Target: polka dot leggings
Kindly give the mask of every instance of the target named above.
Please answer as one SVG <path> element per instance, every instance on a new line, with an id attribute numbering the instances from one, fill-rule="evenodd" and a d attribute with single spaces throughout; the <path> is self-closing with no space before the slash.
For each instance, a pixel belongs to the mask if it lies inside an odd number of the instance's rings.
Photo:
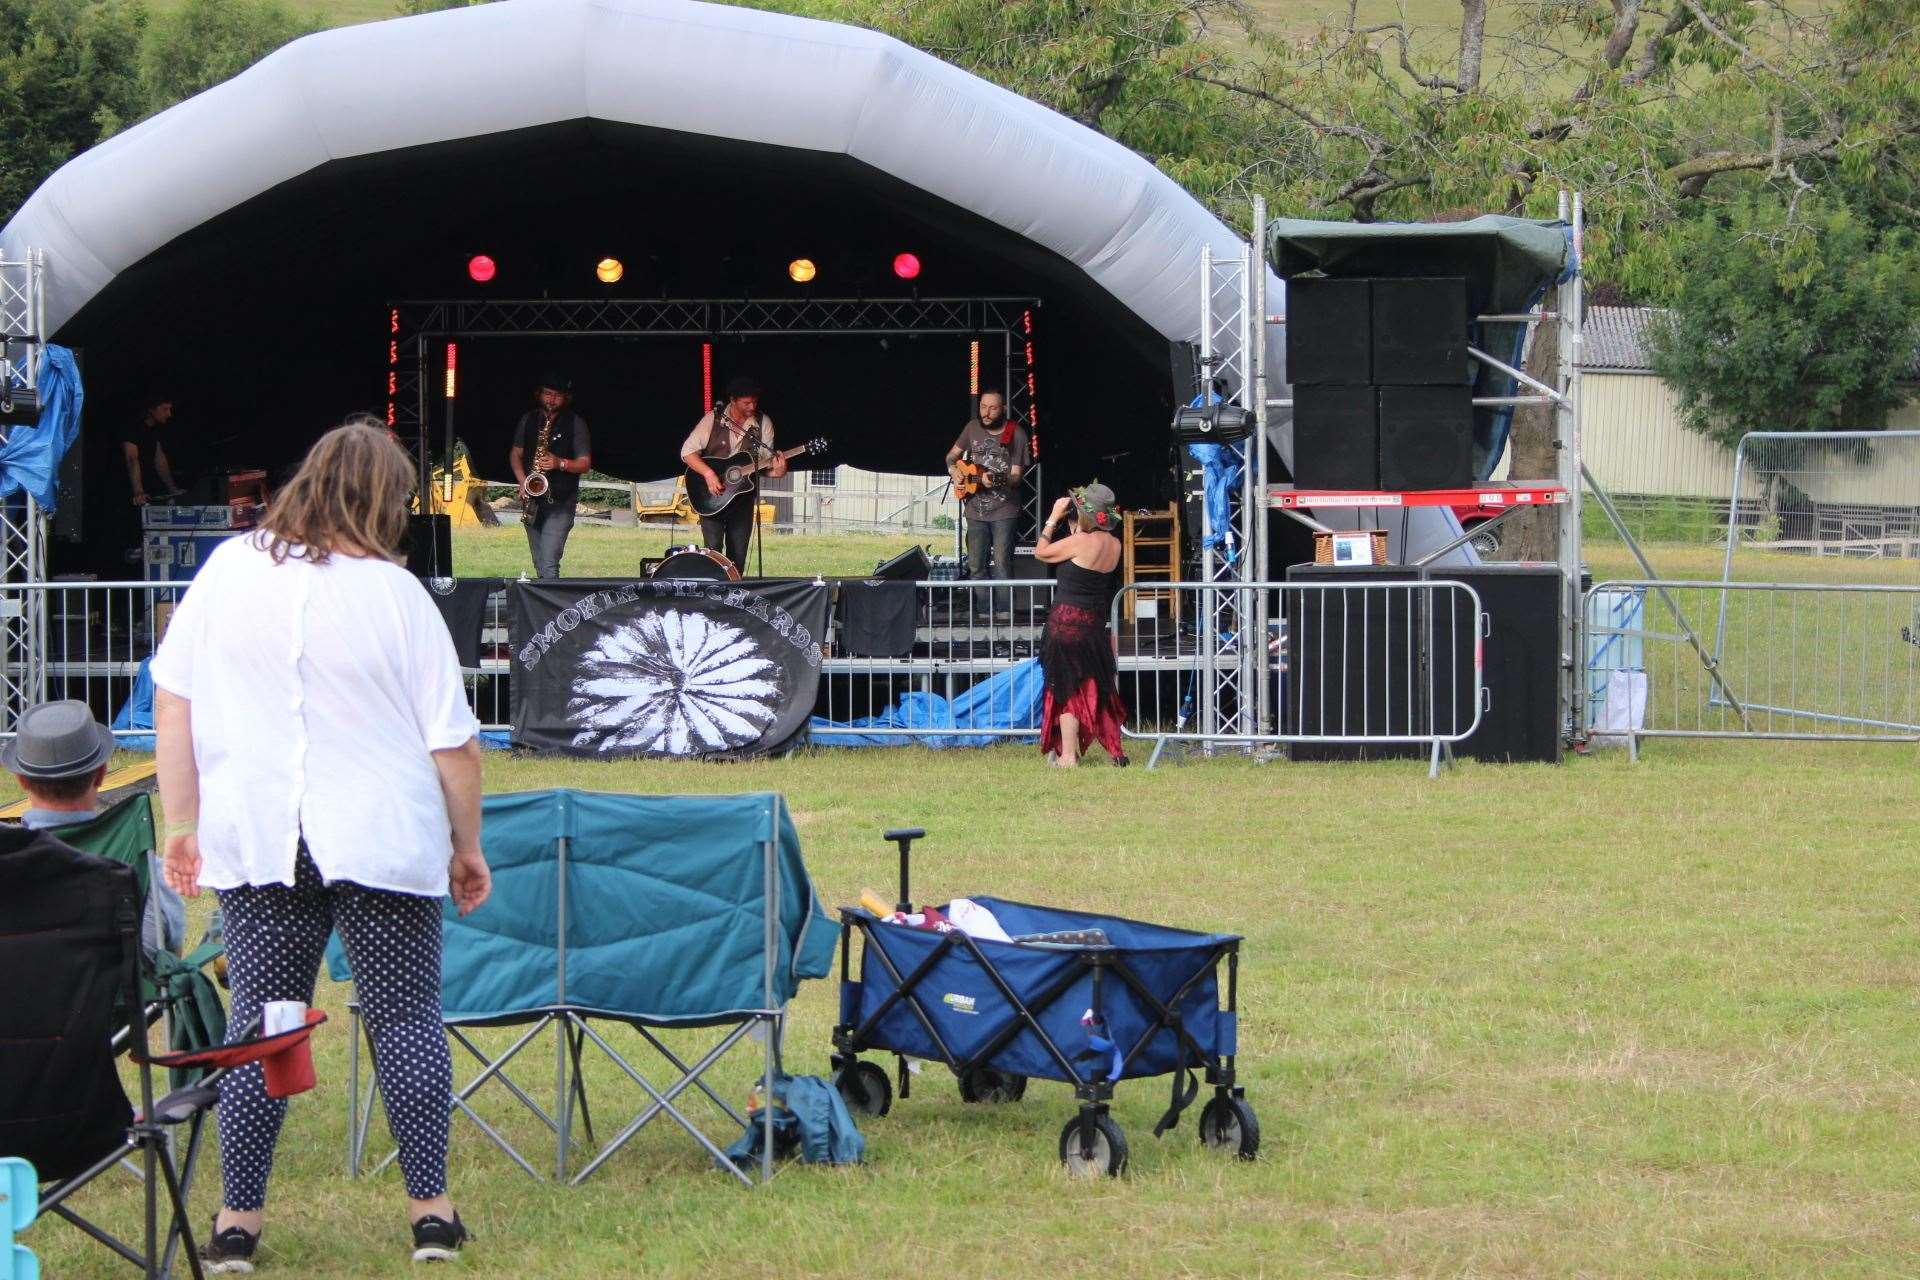
<path id="1" fill-rule="evenodd" d="M 352 965 L 355 988 L 372 1041 L 377 1075 L 408 1196 L 428 1200 L 446 1191 L 446 1154 L 451 1102 L 451 1059 L 441 1018 L 441 904 L 437 898 L 369 889 L 347 882 L 325 883 L 302 843 L 297 854 L 295 885 L 246 886 L 220 891 L 232 997 L 229 1037 L 237 1040 L 270 1000 L 297 1000 L 310 1004 L 328 935 L 337 927 Z M 226 1207 L 242 1212 L 263 1209 L 273 1155 L 288 1101 L 266 1097 L 262 1067 L 253 1063 L 222 1078 L 218 1114 Z"/>

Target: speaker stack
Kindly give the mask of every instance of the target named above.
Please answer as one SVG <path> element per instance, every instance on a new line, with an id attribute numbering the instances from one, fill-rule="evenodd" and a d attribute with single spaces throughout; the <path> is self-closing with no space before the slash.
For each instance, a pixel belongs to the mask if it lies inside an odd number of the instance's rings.
<path id="1" fill-rule="evenodd" d="M 1454 747 L 1459 755 L 1488 761 L 1560 763 L 1562 756 L 1559 678 L 1561 651 L 1559 634 L 1561 577 L 1558 567 L 1544 563 L 1501 563 L 1472 566 L 1430 567 L 1422 571 L 1427 578 L 1459 581 L 1474 589 L 1488 618 L 1483 673 L 1486 700 L 1477 730 Z M 1475 621 L 1462 612 L 1457 616 L 1437 616 L 1432 633 L 1438 688 L 1471 688 Z M 1455 732 L 1472 721 L 1472 709 L 1461 700 L 1455 724 L 1446 724 L 1447 708 L 1437 709 L 1444 732 Z"/>
<path id="2" fill-rule="evenodd" d="M 1473 483 L 1473 429 L 1469 357 L 1467 284 L 1463 277 L 1337 279 L 1305 277 L 1288 281 L 1287 370 L 1294 389 L 1294 482 L 1302 489 L 1415 490 L 1467 487 Z"/>

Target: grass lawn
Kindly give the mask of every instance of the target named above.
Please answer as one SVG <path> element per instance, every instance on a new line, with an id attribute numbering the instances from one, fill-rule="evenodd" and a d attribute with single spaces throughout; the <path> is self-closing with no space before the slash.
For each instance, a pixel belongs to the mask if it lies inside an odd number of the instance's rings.
<path id="1" fill-rule="evenodd" d="M 467 1266 L 487 1276 L 895 1274 L 931 1267 L 956 1275 L 1910 1275 L 1920 1242 L 1920 1018 L 1913 998 L 1920 962 L 1910 904 L 1920 893 L 1913 827 L 1920 753 L 1909 747 L 1661 744 L 1633 767 L 1618 752 L 1553 768 L 1464 766 L 1431 783 L 1417 762 L 1300 766 L 1219 760 L 1157 770 L 1045 772 L 1032 750 L 834 752 L 733 766 L 543 761 L 488 754 L 490 790 L 563 786 L 647 792 L 781 790 L 793 805 L 818 887 L 835 904 L 870 885 L 890 895 L 891 853 L 878 831 L 903 821 L 927 826 L 916 884 L 922 901 L 977 891 L 1245 934 L 1241 1069 L 1266 1137 L 1258 1163 L 1230 1165 L 1198 1149 L 1191 1122 L 1156 1142 L 1164 1081 L 1124 1084 L 1114 1111 L 1133 1144 L 1133 1170 L 1122 1182 L 1069 1183 L 1052 1154 L 1072 1104 L 1060 1086 L 1037 1083 L 1019 1105 L 966 1107 L 938 1067 L 885 1119 L 867 1123 L 871 1162 L 856 1170 L 787 1169 L 770 1188 L 747 1192 L 714 1173 L 687 1139 L 656 1126 L 581 1189 L 535 1184 L 457 1120 L 453 1187 L 480 1239 Z M 320 1087 L 294 1104 L 277 1171 L 263 1274 L 344 1277 L 406 1274 L 397 1177 L 344 1179 L 345 1020 L 318 1037 Z M 814 982 L 798 997 L 787 1050 L 792 1070 L 824 1072 L 835 984 Z M 27 1232 L 52 1277 L 112 1277 L 124 1271 L 62 1223 Z M 640 1093 L 601 1064 L 591 1072 L 602 1135 L 640 1108 Z M 497 1096 L 480 1109 L 539 1159 L 551 1142 Z M 124 1226 L 136 1193 L 124 1178 L 88 1203 Z M 551 1042 L 535 1047 L 515 1078 L 539 1092 L 552 1082 Z M 194 1195 L 198 1220 L 216 1203 L 212 1166 Z M 323 983 L 317 1002 L 342 1017 L 347 992 Z M 753 1069 L 742 1059 L 722 1079 L 742 1098 Z"/>
<path id="2" fill-rule="evenodd" d="M 940 531 L 928 536 L 856 533 L 824 535 L 767 533 L 764 549 L 766 576 L 856 576 L 870 573 L 878 563 L 917 543 L 929 546 L 934 554 L 952 554 L 952 532 Z M 638 575 L 641 558 L 661 555 L 668 547 L 700 542 L 698 526 L 645 525 L 620 528 L 597 522 L 580 522 L 571 532 L 561 566 L 566 576 L 631 578 Z M 523 527 L 512 522 L 489 528 L 464 526 L 454 530 L 454 568 L 459 577 L 532 575 L 532 564 Z M 743 568 L 751 575 L 755 566 L 751 563 Z"/>

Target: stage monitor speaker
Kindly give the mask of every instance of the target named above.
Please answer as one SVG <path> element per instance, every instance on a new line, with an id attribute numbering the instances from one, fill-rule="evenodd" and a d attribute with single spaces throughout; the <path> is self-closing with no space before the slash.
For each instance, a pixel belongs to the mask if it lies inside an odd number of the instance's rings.
<path id="1" fill-rule="evenodd" d="M 1288 280 L 1285 294 L 1287 379 L 1292 385 L 1365 384 L 1372 380 L 1371 290 L 1368 279 L 1308 278 Z"/>
<path id="2" fill-rule="evenodd" d="M 1464 277 L 1398 279 L 1378 278 L 1371 281 L 1372 380 L 1376 385 L 1467 385 L 1469 380 L 1467 289 Z"/>
<path id="3" fill-rule="evenodd" d="M 1286 593 L 1288 633 L 1287 733 L 1345 735 L 1426 732 L 1420 670 L 1421 592 L 1415 591 L 1334 590 Z M 1420 570 L 1406 566 L 1339 566 L 1303 564 L 1288 568 L 1288 582 L 1345 582 L 1355 586 L 1418 581 Z M 1424 749 L 1418 744 L 1295 744 L 1290 751 L 1294 761 L 1319 761 L 1416 757 Z"/>
<path id="4" fill-rule="evenodd" d="M 1561 576 L 1552 564 L 1507 563 L 1444 567 L 1431 566 L 1423 571 L 1428 578 L 1459 581 L 1474 589 L 1488 618 L 1488 632 L 1482 644 L 1485 703 L 1479 727 L 1454 749 L 1461 756 L 1490 761 L 1560 763 L 1563 754 L 1559 680 L 1561 657 Z M 1447 595 L 1435 597 L 1431 660 L 1438 675 L 1440 689 L 1469 687 L 1478 620 L 1447 612 Z M 1433 708 L 1436 726 L 1470 724 L 1472 711 L 1463 696 L 1456 710 L 1444 696 Z"/>
<path id="5" fill-rule="evenodd" d="M 1469 386 L 1385 386 L 1378 388 L 1378 412 L 1380 489 L 1394 491 L 1467 487 L 1473 483 L 1473 411 Z"/>
<path id="6" fill-rule="evenodd" d="M 877 566 L 871 578 L 885 580 L 923 581 L 930 578 L 932 566 L 931 561 L 924 547 L 916 545 Z"/>
<path id="7" fill-rule="evenodd" d="M 451 519 L 447 514 L 409 514 L 405 550 L 408 571 L 423 578 L 452 578 Z"/>
<path id="8" fill-rule="evenodd" d="M 1371 490 L 1380 488 L 1378 410 L 1375 390 L 1368 385 L 1296 385 L 1293 391 L 1293 474 L 1295 486 L 1304 489 L 1338 489 Z"/>

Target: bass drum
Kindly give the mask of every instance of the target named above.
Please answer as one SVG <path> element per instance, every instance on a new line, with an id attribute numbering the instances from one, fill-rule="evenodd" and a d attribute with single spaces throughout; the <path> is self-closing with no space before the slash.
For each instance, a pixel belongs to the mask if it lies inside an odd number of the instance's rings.
<path id="1" fill-rule="evenodd" d="M 740 572 L 725 555 L 701 545 L 689 545 L 669 549 L 650 574 L 651 578 L 738 582 L 741 577 Z"/>

